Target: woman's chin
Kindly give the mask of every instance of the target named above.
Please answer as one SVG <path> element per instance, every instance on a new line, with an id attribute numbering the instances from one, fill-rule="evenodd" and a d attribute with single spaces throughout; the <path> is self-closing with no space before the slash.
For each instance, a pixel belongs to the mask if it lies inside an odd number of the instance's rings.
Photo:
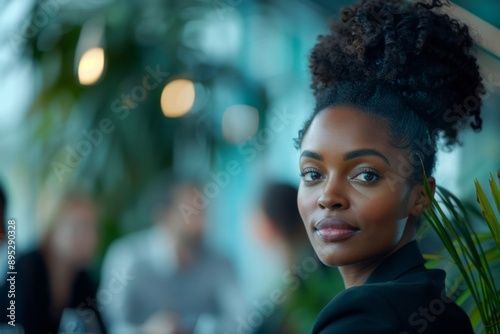
<path id="1" fill-rule="evenodd" d="M 317 255 L 321 262 L 327 266 L 332 267 L 337 267 L 351 264 L 353 261 L 352 256 L 352 252 L 347 251 L 341 247 L 336 247 L 333 245 L 328 245 L 326 248 L 324 245 L 318 246 L 320 245 L 315 245 L 314 249 Z"/>
<path id="2" fill-rule="evenodd" d="M 326 254 L 317 252 L 316 253 L 321 262 L 325 265 L 331 267 L 337 267 L 341 266 L 346 265 L 345 260 L 339 258 L 335 255 L 330 253 Z"/>

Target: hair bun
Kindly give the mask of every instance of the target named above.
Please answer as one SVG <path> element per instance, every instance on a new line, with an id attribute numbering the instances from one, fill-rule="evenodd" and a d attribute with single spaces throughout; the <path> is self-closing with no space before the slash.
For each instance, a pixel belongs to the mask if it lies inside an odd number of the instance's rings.
<path id="1" fill-rule="evenodd" d="M 480 111 L 482 103 L 481 96 L 484 92 L 478 65 L 473 54 L 473 41 L 467 26 L 448 16 L 430 9 L 443 6 L 443 2 L 434 0 L 430 3 L 412 3 L 400 0 L 377 1 L 364 1 L 340 11 L 341 19 L 331 24 L 331 34 L 319 36 L 318 41 L 310 56 L 310 67 L 312 75 L 312 87 L 316 96 L 324 89 L 345 81 L 368 82 L 372 81 L 389 85 L 401 96 L 407 107 L 426 123 L 433 137 L 443 136 L 447 145 L 456 144 L 459 130 L 468 125 L 478 131 L 482 125 Z"/>

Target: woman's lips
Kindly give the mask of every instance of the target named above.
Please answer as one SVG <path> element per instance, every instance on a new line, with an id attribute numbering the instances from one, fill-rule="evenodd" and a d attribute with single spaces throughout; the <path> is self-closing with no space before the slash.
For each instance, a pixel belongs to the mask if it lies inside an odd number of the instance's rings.
<path id="1" fill-rule="evenodd" d="M 314 226 L 315 233 L 322 239 L 329 242 L 342 240 L 347 238 L 357 233 L 359 229 L 341 220 L 335 219 L 320 219 Z"/>

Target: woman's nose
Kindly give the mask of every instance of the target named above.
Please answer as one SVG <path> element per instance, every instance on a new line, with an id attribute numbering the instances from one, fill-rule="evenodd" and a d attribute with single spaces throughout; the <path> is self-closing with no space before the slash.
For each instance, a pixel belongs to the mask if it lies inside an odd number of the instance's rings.
<path id="1" fill-rule="evenodd" d="M 317 202 L 319 207 L 322 209 L 345 209 L 349 207 L 349 202 L 346 195 L 345 188 L 341 181 L 337 180 L 330 180 L 324 183 L 324 186 L 320 195 Z"/>

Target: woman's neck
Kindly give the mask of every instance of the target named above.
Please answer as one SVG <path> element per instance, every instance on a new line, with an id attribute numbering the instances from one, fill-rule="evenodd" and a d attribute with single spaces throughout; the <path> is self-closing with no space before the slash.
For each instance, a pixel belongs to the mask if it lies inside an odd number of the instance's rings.
<path id="1" fill-rule="evenodd" d="M 356 286 L 363 285 L 376 268 L 386 259 L 408 243 L 413 239 L 403 238 L 393 249 L 386 254 L 380 257 L 376 258 L 369 259 L 363 262 L 339 267 L 339 270 L 344 282 L 345 289 Z"/>
<path id="2" fill-rule="evenodd" d="M 364 284 L 373 271 L 380 265 L 386 257 L 384 257 L 374 261 L 367 262 L 360 264 L 350 265 L 339 267 L 339 270 L 344 282 L 345 289 L 352 287 L 357 286 Z"/>

